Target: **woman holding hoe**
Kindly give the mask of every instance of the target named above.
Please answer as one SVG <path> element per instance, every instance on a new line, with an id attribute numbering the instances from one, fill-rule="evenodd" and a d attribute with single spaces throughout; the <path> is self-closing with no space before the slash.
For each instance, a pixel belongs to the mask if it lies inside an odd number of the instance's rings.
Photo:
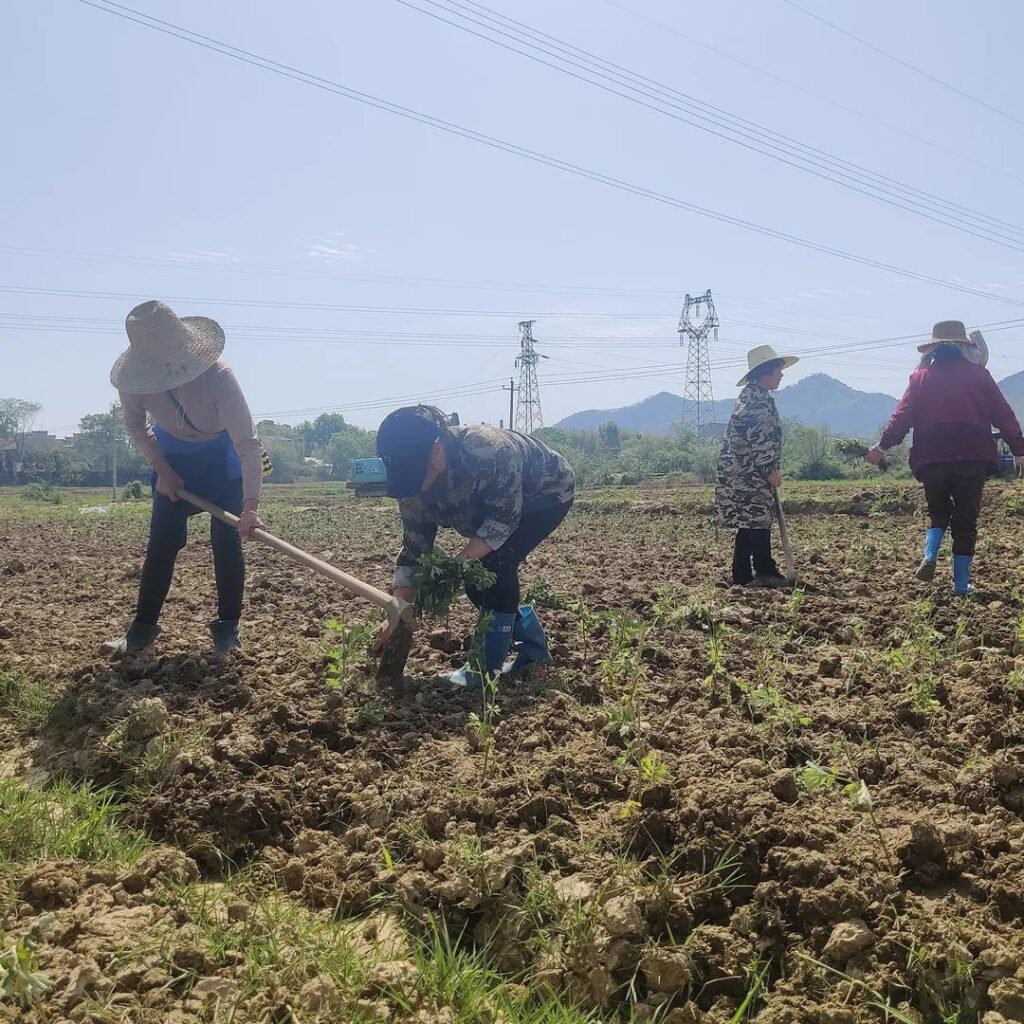
<path id="1" fill-rule="evenodd" d="M 888 449 L 900 443 L 911 428 L 915 432 L 909 458 L 911 471 L 923 483 L 929 516 L 922 560 L 915 576 L 927 582 L 934 577 L 940 545 L 947 529 L 952 533 L 953 569 L 953 594 L 964 597 L 971 589 L 970 578 L 983 490 L 988 471 L 997 462 L 997 450 L 991 428 L 995 425 L 1014 455 L 1018 468 L 1024 455 L 1024 442 L 1018 420 L 979 356 L 979 333 L 968 337 L 962 321 L 945 321 L 934 324 L 931 339 L 917 348 L 923 355 L 920 368 L 911 375 L 909 384 L 880 439 L 864 458 L 873 465 L 878 465 Z"/>
<path id="2" fill-rule="evenodd" d="M 569 512 L 574 498 L 574 473 L 564 458 L 531 436 L 489 426 L 456 426 L 435 407 L 421 405 L 398 409 L 385 418 L 377 433 L 377 453 L 386 465 L 388 495 L 399 499 L 404 538 L 394 577 L 394 594 L 405 602 L 414 600 L 413 575 L 421 555 L 433 549 L 438 527 L 451 527 L 468 540 L 456 556 L 461 561 L 477 560 L 497 578 L 485 591 L 467 585 L 467 594 L 487 624 L 482 643 L 482 670 L 489 676 L 503 670 L 506 657 L 514 646 L 517 656 L 508 670 L 517 674 L 533 663 L 552 665 L 544 629 L 531 606 L 520 607 L 519 567 L 529 553 L 553 532 Z M 483 681 L 480 671 L 461 670 L 446 677 L 458 686 L 479 687 Z M 380 646 L 388 635 L 385 625 L 377 642 Z"/>
<path id="3" fill-rule="evenodd" d="M 211 518 L 211 539 L 218 596 L 218 618 L 209 624 L 216 654 L 225 654 L 238 646 L 245 573 L 241 542 L 264 525 L 257 514 L 266 457 L 243 394 L 229 366 L 219 358 L 225 343 L 224 331 L 216 321 L 203 317 L 179 317 L 164 303 L 151 300 L 132 309 L 125 322 L 130 346 L 115 363 L 109 379 L 119 392 L 126 427 L 131 439 L 153 468 L 153 504 L 146 555 L 142 570 L 135 617 L 124 637 L 103 646 L 108 653 L 138 652 L 152 645 L 160 632 L 158 618 L 171 584 L 177 553 L 186 543 L 188 518 L 200 511 L 177 496 L 182 487 L 241 517 L 238 529 Z"/>
<path id="4" fill-rule="evenodd" d="M 733 584 L 761 587 L 779 587 L 787 584 L 771 554 L 771 527 L 775 514 L 775 492 L 782 482 L 780 467 L 782 440 L 781 423 L 772 394 L 779 387 L 784 370 L 798 361 L 796 356 L 780 357 L 771 346 L 761 345 L 748 352 L 748 372 L 737 382 L 742 388 L 727 427 L 718 467 L 718 481 L 715 494 L 715 517 L 719 525 L 736 531 L 732 569 Z"/>

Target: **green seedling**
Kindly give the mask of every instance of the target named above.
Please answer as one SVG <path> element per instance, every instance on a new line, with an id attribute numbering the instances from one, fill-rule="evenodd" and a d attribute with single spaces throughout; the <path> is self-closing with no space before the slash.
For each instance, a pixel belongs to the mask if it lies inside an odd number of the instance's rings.
<path id="1" fill-rule="evenodd" d="M 374 636 L 374 628 L 365 623 L 346 624 L 336 619 L 328 619 L 324 625 L 331 635 L 326 644 L 327 670 L 327 684 L 338 691 L 348 689 L 354 667 L 366 657 Z"/>
<path id="2" fill-rule="evenodd" d="M 413 584 L 415 591 L 415 605 L 417 613 L 433 619 L 447 618 L 452 603 L 458 594 L 468 585 L 484 591 L 496 582 L 496 576 L 476 560 L 462 562 L 439 551 L 431 551 L 420 556 L 417 569 L 413 572 Z"/>

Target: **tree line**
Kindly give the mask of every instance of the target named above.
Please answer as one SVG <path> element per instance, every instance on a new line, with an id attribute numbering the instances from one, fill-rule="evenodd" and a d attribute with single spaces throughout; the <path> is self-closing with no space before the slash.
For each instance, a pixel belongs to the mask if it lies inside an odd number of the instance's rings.
<path id="1" fill-rule="evenodd" d="M 32 428 L 42 409 L 40 403 L 17 399 L 0 399 L 0 483 L 48 483 L 60 486 L 101 486 L 111 484 L 116 459 L 118 483 L 149 477 L 149 468 L 131 443 L 124 428 L 119 403 L 113 403 L 106 412 L 83 416 L 74 435 L 56 445 L 33 449 Z M 698 483 L 713 483 L 721 444 L 718 438 L 699 438 L 683 429 L 667 436 L 626 431 L 610 420 L 594 431 L 544 428 L 536 436 L 567 457 L 581 486 L 632 485 L 649 478 L 679 478 Z M 297 480 L 348 481 L 353 459 L 375 455 L 375 432 L 347 423 L 340 413 L 326 413 L 295 426 L 264 419 L 257 424 L 258 432 L 269 452 L 275 469 L 269 482 L 290 483 Z M 782 468 L 785 475 L 795 479 L 822 480 L 869 476 L 869 467 L 838 460 L 828 430 L 785 421 Z M 897 450 L 889 456 L 898 475 L 906 474 L 905 456 Z"/>

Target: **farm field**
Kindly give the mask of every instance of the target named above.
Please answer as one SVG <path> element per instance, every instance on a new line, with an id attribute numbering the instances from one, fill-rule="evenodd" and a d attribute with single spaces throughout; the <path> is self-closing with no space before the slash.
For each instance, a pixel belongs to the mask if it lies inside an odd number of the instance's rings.
<path id="1" fill-rule="evenodd" d="M 710 528 L 708 489 L 584 491 L 568 521 L 524 566 L 556 653 L 556 669 L 487 694 L 454 692 L 428 678 L 458 663 L 473 620 L 467 602 L 418 631 L 404 694 L 376 688 L 359 626 L 380 618 L 369 606 L 260 545 L 251 545 L 243 653 L 220 663 L 206 658 L 215 591 L 205 519 L 194 522 L 153 654 L 111 662 L 99 655 L 99 643 L 124 631 L 133 609 L 148 512 L 146 501 L 98 508 L 106 496 L 79 492 L 54 507 L 0 494 L 0 1021 L 175 1022 L 417 1021 L 421 1024 L 575 1024 L 628 1021 L 668 1024 L 858 1024 L 871 1021 L 979 1024 L 1024 1021 L 1024 506 L 1009 483 L 988 487 L 975 575 L 981 599 L 955 602 L 948 591 L 948 539 L 934 585 L 914 580 L 923 523 L 919 488 L 888 480 L 837 484 L 786 484 L 783 492 L 801 583 L 792 593 L 729 586 L 729 537 Z M 269 488 L 264 517 L 270 530 L 374 584 L 387 588 L 400 533 L 394 504 L 311 488 Z"/>

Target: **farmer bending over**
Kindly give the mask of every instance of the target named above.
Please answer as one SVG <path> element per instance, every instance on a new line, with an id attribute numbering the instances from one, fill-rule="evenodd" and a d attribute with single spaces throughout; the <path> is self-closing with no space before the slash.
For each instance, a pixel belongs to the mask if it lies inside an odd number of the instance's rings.
<path id="1" fill-rule="evenodd" d="M 153 502 L 146 555 L 141 574 L 136 614 L 125 636 L 104 646 L 109 653 L 140 651 L 152 645 L 160 632 L 157 622 L 171 583 L 177 553 L 186 543 L 188 518 L 201 510 L 178 498 L 178 488 L 184 488 L 241 517 L 239 529 L 211 518 L 211 539 L 218 596 L 218 618 L 209 624 L 217 655 L 239 647 L 239 620 L 242 608 L 245 570 L 241 542 L 263 525 L 257 514 L 262 481 L 264 449 L 258 437 L 245 398 L 229 366 L 219 358 L 225 342 L 223 329 L 214 320 L 203 317 L 178 317 L 165 303 L 151 300 L 132 309 L 125 322 L 130 346 L 115 363 L 109 379 L 119 391 L 126 428 L 134 443 L 153 468 Z"/>
<path id="2" fill-rule="evenodd" d="M 532 607 L 520 607 L 519 564 L 564 520 L 574 500 L 574 474 L 564 458 L 534 438 L 514 431 L 487 426 L 453 426 L 439 409 L 423 405 L 398 409 L 384 419 L 377 433 L 377 453 L 386 464 L 388 494 L 399 499 L 404 539 L 394 578 L 394 594 L 402 600 L 413 601 L 413 575 L 421 555 L 433 549 L 438 527 L 451 527 L 468 540 L 455 557 L 463 561 L 477 559 L 498 578 L 486 591 L 467 586 L 468 597 L 489 622 L 483 641 L 483 669 L 489 676 L 501 670 L 513 644 L 518 655 L 508 670 L 520 674 L 530 663 L 552 664 L 545 633 Z M 458 685 L 478 687 L 483 680 L 477 671 L 460 670 L 446 677 Z M 388 634 L 385 625 L 380 638 L 381 645 Z"/>
<path id="3" fill-rule="evenodd" d="M 743 389 L 738 397 L 728 424 L 719 461 L 715 497 L 715 517 L 720 526 L 736 530 L 732 571 L 733 584 L 766 587 L 786 586 L 788 582 L 780 574 L 771 552 L 771 526 L 775 513 L 775 491 L 782 483 L 780 467 L 782 440 L 781 422 L 771 392 L 779 387 L 784 370 L 798 361 L 795 356 L 779 357 L 771 346 L 762 345 L 748 352 L 748 372 L 737 382 Z"/>
<path id="4" fill-rule="evenodd" d="M 1024 442 L 1017 419 L 992 376 L 977 358 L 977 341 L 968 337 L 961 321 L 936 322 L 930 340 L 917 348 L 924 354 L 920 368 L 910 376 L 909 385 L 876 446 L 865 455 L 865 460 L 877 466 L 888 449 L 900 443 L 911 428 L 914 432 L 909 467 L 924 486 L 930 525 L 925 538 L 923 558 L 915 576 L 927 582 L 934 577 L 940 544 L 948 527 L 952 533 L 954 595 L 962 596 L 970 592 L 970 572 L 977 539 L 977 524 L 986 476 L 997 461 L 997 448 L 990 428 L 996 425 L 1020 465 Z"/>

